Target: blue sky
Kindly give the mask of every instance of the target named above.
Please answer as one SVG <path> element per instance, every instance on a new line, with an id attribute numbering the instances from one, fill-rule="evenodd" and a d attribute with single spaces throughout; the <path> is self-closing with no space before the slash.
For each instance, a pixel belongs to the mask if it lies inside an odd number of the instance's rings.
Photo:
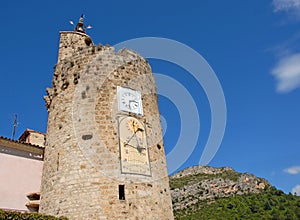
<path id="1" fill-rule="evenodd" d="M 300 0 L 275 0 L 247 1 L 233 0 L 225 1 L 207 0 L 181 1 L 177 0 L 169 1 L 99 1 L 55 1 L 43 2 L 35 0 L 31 1 L 6 1 L 1 4 L 1 34 L 0 38 L 1 58 L 0 62 L 1 66 L 0 95 L 1 100 L 0 119 L 0 135 L 11 137 L 14 112 L 18 114 L 17 138 L 27 128 L 46 132 L 47 112 L 44 105 L 45 88 L 51 86 L 53 70 L 57 57 L 59 31 L 73 29 L 68 20 L 76 21 L 83 12 L 86 16 L 85 22 L 94 26 L 88 33 L 95 43 L 115 45 L 126 40 L 143 37 L 160 37 L 175 40 L 192 48 L 204 57 L 215 73 L 222 87 L 227 107 L 227 121 L 224 138 L 217 153 L 209 165 L 218 167 L 223 166 L 230 166 L 241 172 L 249 172 L 269 180 L 272 184 L 286 192 L 296 191 L 300 193 L 300 103 Z M 149 59 L 153 72 L 165 74 L 175 79 L 187 88 L 197 106 L 201 123 L 201 127 L 197 145 L 192 155 L 181 168 L 198 164 L 210 131 L 211 115 L 208 99 L 203 89 L 188 72 L 178 66 L 162 60 Z M 180 113 L 172 101 L 160 95 L 160 110 L 165 122 L 165 150 L 169 153 L 178 140 L 180 129 Z M 185 111 L 190 112 L 188 106 Z"/>

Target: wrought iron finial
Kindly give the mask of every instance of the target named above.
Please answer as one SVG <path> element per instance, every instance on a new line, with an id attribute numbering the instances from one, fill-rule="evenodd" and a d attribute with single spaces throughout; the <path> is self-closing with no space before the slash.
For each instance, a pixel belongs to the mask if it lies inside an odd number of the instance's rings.
<path id="1" fill-rule="evenodd" d="M 86 33 L 86 26 L 83 21 L 84 17 L 83 13 L 79 19 L 79 21 L 76 26 L 74 30 L 75 31 L 79 32 Z"/>
<path id="2" fill-rule="evenodd" d="M 86 29 L 90 29 L 93 27 L 90 25 L 85 26 L 87 25 L 85 25 L 83 20 L 84 20 L 85 17 L 84 14 L 82 14 L 77 24 L 74 28 L 74 31 L 84 33 L 86 33 Z M 70 24 L 74 26 L 74 22 L 72 20 L 68 21 L 70 22 Z"/>

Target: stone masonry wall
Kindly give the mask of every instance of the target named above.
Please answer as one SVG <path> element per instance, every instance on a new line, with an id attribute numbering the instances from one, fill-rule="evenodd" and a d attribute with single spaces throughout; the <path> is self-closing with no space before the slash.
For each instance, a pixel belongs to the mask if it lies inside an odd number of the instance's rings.
<path id="1" fill-rule="evenodd" d="M 46 90 L 48 94 L 45 98 L 49 114 L 42 182 L 40 212 L 58 216 L 66 216 L 70 219 L 173 219 L 172 208 L 159 114 L 155 83 L 149 64 L 144 59 L 134 52 L 129 50 L 123 50 L 116 53 L 112 47 L 100 45 L 96 46 L 88 44 L 87 35 L 74 32 L 62 32 L 61 36 L 58 62 L 53 77 L 52 88 Z M 118 116 L 132 114 L 118 112 L 116 94 L 117 86 L 129 87 L 142 92 L 144 116 L 134 116 L 145 123 L 148 139 L 149 155 L 152 175 L 148 176 L 128 174 L 121 174 L 120 167 L 120 158 L 118 138 Z M 119 200 L 119 185 L 125 185 L 125 200 Z M 68 45 L 71 40 L 78 39 L 76 45 Z"/>

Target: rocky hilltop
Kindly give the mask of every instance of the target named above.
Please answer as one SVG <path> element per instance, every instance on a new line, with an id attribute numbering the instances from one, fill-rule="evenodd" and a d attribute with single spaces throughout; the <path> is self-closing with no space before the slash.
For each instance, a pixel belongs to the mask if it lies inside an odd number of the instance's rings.
<path id="1" fill-rule="evenodd" d="M 170 177 L 170 184 L 172 196 L 173 207 L 174 211 L 185 209 L 189 207 L 192 207 L 200 201 L 211 200 L 218 198 L 228 197 L 234 195 L 241 195 L 251 193 L 259 193 L 271 184 L 266 179 L 255 177 L 257 176 L 247 173 L 239 173 L 229 167 L 215 168 L 207 166 L 193 166 L 175 174 Z"/>
<path id="2" fill-rule="evenodd" d="M 194 166 L 179 172 L 170 177 L 170 183 L 175 220 L 196 220 L 203 219 L 220 220 L 239 219 L 256 220 L 260 219 L 271 220 L 300 220 L 300 196 L 290 194 L 286 194 L 281 190 L 275 188 L 265 179 L 256 177 L 255 175 L 247 173 L 239 173 L 229 167 L 215 168 L 207 166 Z"/>

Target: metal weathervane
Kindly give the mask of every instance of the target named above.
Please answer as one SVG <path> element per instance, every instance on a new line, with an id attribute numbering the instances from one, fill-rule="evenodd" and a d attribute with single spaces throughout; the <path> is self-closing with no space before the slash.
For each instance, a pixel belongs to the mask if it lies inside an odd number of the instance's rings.
<path id="1" fill-rule="evenodd" d="M 83 13 L 79 19 L 79 21 L 76 26 L 75 26 L 73 21 L 71 19 L 69 22 L 72 26 L 73 24 L 74 30 L 75 31 L 85 33 L 86 33 L 86 29 L 91 29 L 92 27 L 93 26 L 89 25 L 86 26 L 83 21 L 85 17 Z"/>

